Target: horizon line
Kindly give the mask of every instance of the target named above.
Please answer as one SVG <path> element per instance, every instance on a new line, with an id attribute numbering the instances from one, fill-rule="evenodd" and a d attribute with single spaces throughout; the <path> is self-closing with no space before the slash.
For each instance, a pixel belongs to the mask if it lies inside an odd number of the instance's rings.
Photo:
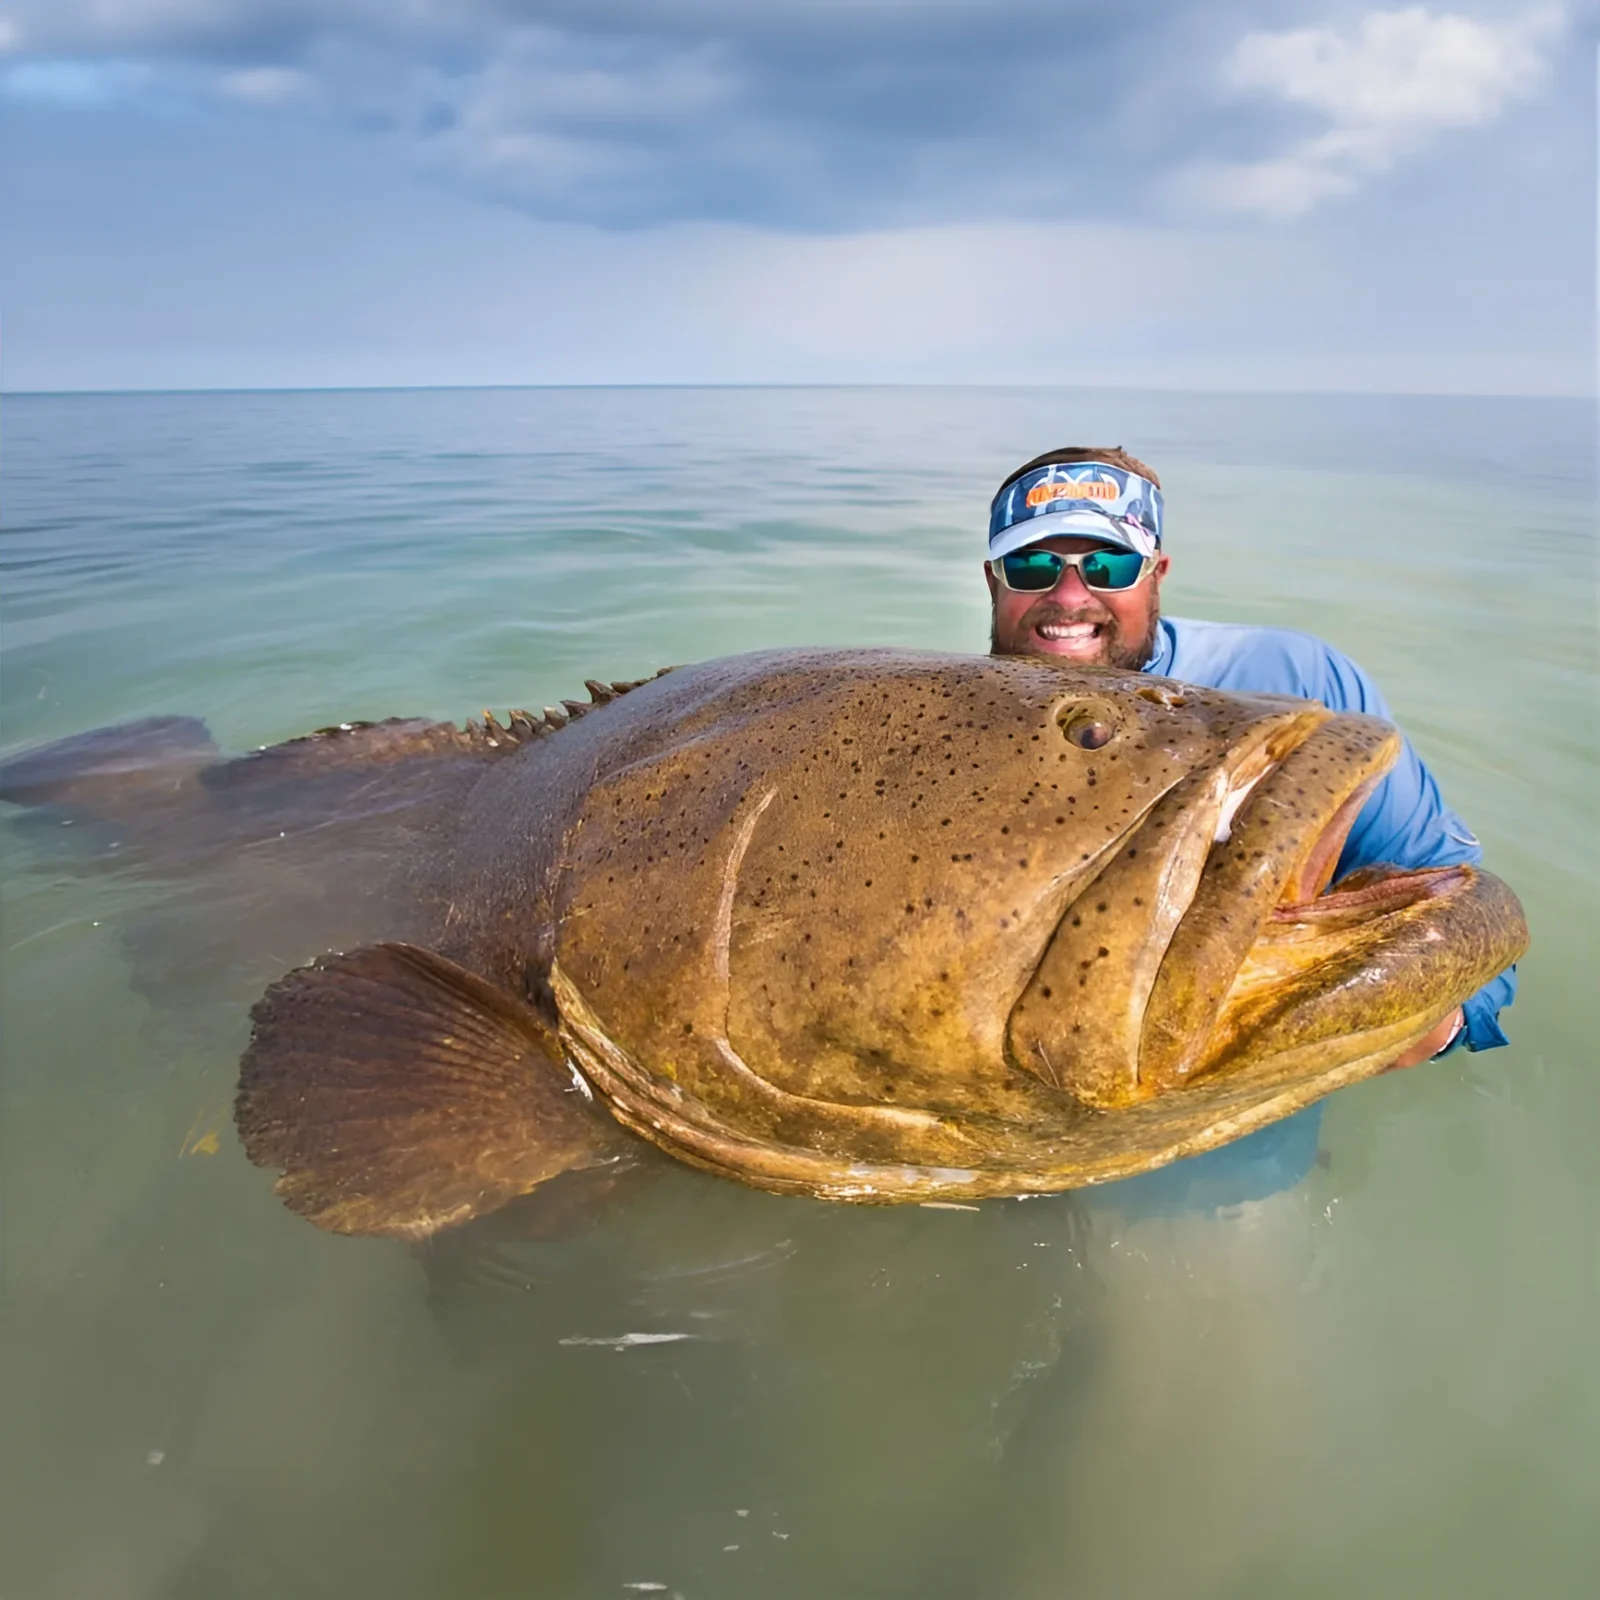
<path id="1" fill-rule="evenodd" d="M 1591 404 L 1600 399 L 1600 393 L 1514 390 L 1463 390 L 1267 387 L 1074 383 L 861 380 L 773 382 L 698 381 L 566 382 L 252 384 L 37 388 L 11 389 L 0 385 L 0 400 L 46 398 L 212 395 L 275 395 L 375 393 L 690 390 L 846 391 L 851 390 L 942 390 L 1140 393 L 1315 398 L 1572 401 Z"/>

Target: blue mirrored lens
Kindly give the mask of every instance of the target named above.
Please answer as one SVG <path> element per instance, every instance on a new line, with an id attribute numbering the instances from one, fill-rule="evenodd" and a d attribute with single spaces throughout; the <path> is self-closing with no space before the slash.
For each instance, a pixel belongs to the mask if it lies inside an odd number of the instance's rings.
<path id="1" fill-rule="evenodd" d="M 1013 590 L 1026 591 L 1044 591 L 1054 587 L 1065 564 L 1064 559 L 1055 552 L 1033 549 L 1010 553 L 1001 559 L 1007 585 Z"/>
<path id="2" fill-rule="evenodd" d="M 1143 558 L 1135 552 L 1118 550 L 1101 550 L 1085 555 L 1080 569 L 1086 585 L 1091 588 L 1117 590 L 1128 588 L 1138 580 L 1143 564 Z"/>

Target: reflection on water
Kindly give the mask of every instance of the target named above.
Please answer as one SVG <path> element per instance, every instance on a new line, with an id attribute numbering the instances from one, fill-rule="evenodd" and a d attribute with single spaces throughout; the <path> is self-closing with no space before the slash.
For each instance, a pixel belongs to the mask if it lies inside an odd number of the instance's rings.
<path id="1" fill-rule="evenodd" d="M 1550 402 L 1301 401 L 1046 392 L 598 392 L 81 398 L 9 401 L 2 696 L 8 747 L 156 712 L 199 714 L 236 751 L 339 719 L 552 702 L 582 682 L 761 644 L 810 641 L 982 648 L 981 530 L 988 491 L 1015 462 L 1069 436 L 1118 438 L 1159 466 L 1172 504 L 1172 611 L 1312 626 L 1370 667 L 1529 912 L 1535 941 L 1506 1049 L 1376 1081 L 1332 1100 L 1289 1188 L 1166 1174 L 1159 1185 L 961 1209 L 856 1209 L 754 1194 L 650 1156 L 610 1187 L 576 1181 L 426 1250 L 325 1237 L 282 1211 L 233 1142 L 229 1107 L 249 1002 L 310 935 L 263 922 L 247 864 L 224 881 L 225 939 L 202 933 L 192 882 L 80 865 L 76 842 L 7 820 L 1 1151 L 6 1365 L 0 1591 L 31 1596 L 881 1596 L 1582 1594 L 1600 1589 L 1592 1524 L 1600 1398 L 1591 1356 L 1597 1268 L 1596 1106 L 1589 1007 L 1595 908 L 1591 408 Z"/>

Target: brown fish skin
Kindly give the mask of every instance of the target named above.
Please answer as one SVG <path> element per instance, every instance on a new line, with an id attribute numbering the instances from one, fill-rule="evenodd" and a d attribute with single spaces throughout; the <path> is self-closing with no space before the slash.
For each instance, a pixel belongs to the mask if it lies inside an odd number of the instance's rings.
<path id="1" fill-rule="evenodd" d="M 878 651 L 772 651 L 679 669 L 518 741 L 485 765 L 428 860 L 408 859 L 404 936 L 437 951 L 432 998 L 376 989 L 374 974 L 419 966 L 411 956 L 363 962 L 362 1038 L 293 1021 L 338 1017 L 342 966 L 293 973 L 263 999 L 242 1077 L 239 1125 L 251 1158 L 283 1168 L 290 1203 L 326 1227 L 421 1236 L 565 1171 L 616 1159 L 614 1140 L 534 1080 L 542 1068 L 568 1086 L 572 1061 L 615 1120 L 683 1161 L 774 1191 L 880 1203 L 1054 1191 L 1132 1174 L 1235 1138 L 1386 1066 L 1527 945 L 1521 910 L 1505 885 L 1471 868 L 1366 874 L 1346 892 L 1321 895 L 1354 814 L 1399 747 L 1388 725 L 1279 697 L 1234 695 L 1058 661 Z M 493 1089 L 526 1146 L 559 1103 L 547 1150 L 480 1149 L 487 1112 L 456 1041 L 472 1032 L 493 1068 Z M 466 1027 L 479 979 L 514 997 L 518 1010 Z M 299 1128 L 308 1074 L 324 1129 Z M 427 1014 L 425 1050 L 402 1020 Z M 391 1116 L 380 1091 L 388 1073 L 398 1087 Z"/>
<path id="2" fill-rule="evenodd" d="M 1232 1138 L 1381 1068 L 1522 949 L 1526 935 L 1513 899 L 1484 875 L 1465 871 L 1421 904 L 1331 936 L 1370 954 L 1418 918 L 1462 960 L 1445 978 L 1415 951 L 1389 973 L 1380 1010 L 1317 1010 L 1322 968 L 1295 971 L 1266 1028 L 1261 994 L 1223 1014 L 1241 966 L 1283 894 L 1303 894 L 1305 870 L 1329 871 L 1360 797 L 1394 758 L 1398 739 L 1387 725 L 1273 697 L 1233 696 L 1045 661 L 861 652 L 771 655 L 717 664 L 715 691 L 700 698 L 702 669 L 686 669 L 632 701 L 636 718 L 688 699 L 683 719 L 597 771 L 566 841 L 548 970 L 564 1044 L 623 1122 L 673 1154 L 768 1188 L 873 1200 L 1038 1192 L 1128 1174 Z M 1129 1090 L 1108 1097 L 1087 1052 L 1053 1051 L 1049 1041 L 1110 1034 L 1118 996 L 1133 1057 Z M 1276 760 L 1233 821 L 1238 854 L 1211 847 L 1228 798 Z M 1160 931 L 1139 881 L 1164 883 L 1174 914 Z M 1049 1016 L 1046 1063 L 1021 1035 L 1037 1007 Z M 1087 721 L 1114 736 L 1091 751 L 1068 736 Z M 1283 1056 L 1278 1077 L 1256 1059 L 1255 1030 Z M 1077 952 L 1073 914 L 1099 925 L 1093 949 Z M 1085 959 L 1100 986 L 1092 999 L 1074 982 Z M 1059 988 L 1046 974 L 1056 956 L 1070 964 Z M 1219 936 L 1231 906 L 1242 933 Z"/>
<path id="3" fill-rule="evenodd" d="M 1189 699 L 1176 706 L 1116 693 L 1120 674 L 1078 673 L 1040 661 L 863 653 L 850 672 L 826 655 L 774 661 L 686 739 L 595 783 L 568 851 L 569 893 L 555 959 L 622 1048 L 702 1105 L 778 1125 L 807 1103 L 827 1103 L 866 1140 L 924 1113 L 1032 1118 L 1035 1085 L 1005 1067 L 1007 1019 L 1070 902 L 1115 853 L 1125 833 L 1171 788 L 1221 760 L 1244 730 L 1306 718 L 1307 708 L 1281 700 Z M 1111 742 L 1094 752 L 1072 744 L 1062 723 L 1087 719 L 1113 731 Z M 945 1136 L 966 1151 L 968 1136 L 946 1117 Z"/>

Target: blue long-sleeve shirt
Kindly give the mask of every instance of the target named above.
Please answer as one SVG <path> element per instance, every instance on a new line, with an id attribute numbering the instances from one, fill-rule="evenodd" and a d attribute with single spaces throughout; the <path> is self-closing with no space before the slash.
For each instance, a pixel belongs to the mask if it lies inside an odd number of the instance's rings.
<path id="1" fill-rule="evenodd" d="M 1394 721 L 1377 686 L 1354 662 L 1313 636 L 1291 630 L 1163 617 L 1153 654 L 1144 671 L 1204 686 L 1241 692 L 1276 693 L 1320 701 L 1331 710 L 1363 712 Z M 1161 1211 L 1206 1209 L 1264 1197 L 1296 1184 L 1317 1156 L 1320 1104 L 1226 1146 L 1106 1188 L 1099 1195 L 1131 1216 Z M 1368 799 L 1348 837 L 1335 873 L 1338 877 L 1368 864 L 1387 863 L 1411 869 L 1481 861 L 1482 851 L 1474 835 L 1444 803 L 1436 782 L 1406 739 L 1399 758 Z M 1464 1026 L 1450 1046 L 1480 1050 L 1508 1043 L 1497 1016 L 1516 994 L 1514 967 L 1471 996 L 1463 1005 Z"/>

